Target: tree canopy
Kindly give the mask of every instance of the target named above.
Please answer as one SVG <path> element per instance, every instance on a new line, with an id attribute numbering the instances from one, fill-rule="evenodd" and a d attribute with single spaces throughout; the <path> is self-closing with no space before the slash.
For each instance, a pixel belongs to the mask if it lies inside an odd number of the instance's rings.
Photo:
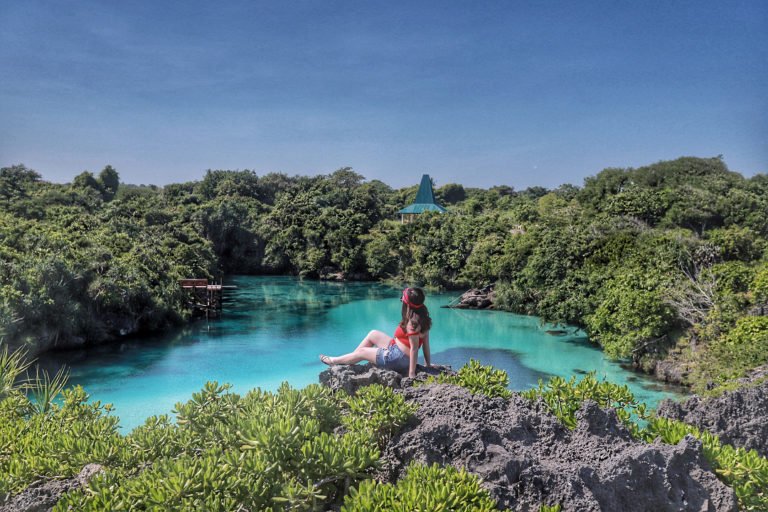
<path id="1" fill-rule="evenodd" d="M 649 367 L 669 353 L 700 369 L 707 349 L 725 339 L 743 339 L 744 318 L 766 309 L 765 274 L 768 263 L 768 177 L 759 174 L 748 179 L 728 169 L 722 159 L 685 157 L 637 168 L 610 168 L 586 179 L 582 187 L 567 184 L 552 190 L 535 186 L 519 192 L 509 185 L 477 190 L 453 183 L 437 188 L 437 197 L 450 208 L 447 214 L 425 213 L 414 223 L 401 224 L 394 213 L 414 199 L 416 186 L 396 190 L 379 181 L 368 181 L 349 167 L 312 177 L 273 173 L 260 176 L 252 171 L 208 170 L 201 180 L 158 187 L 121 184 L 118 172 L 108 164 L 97 176 L 86 170 L 67 185 L 47 183 L 35 171 L 19 165 L 0 169 L 0 288 L 0 326 L 8 342 L 46 348 L 67 340 L 100 341 L 125 331 L 153 330 L 186 317 L 176 281 L 183 277 L 215 277 L 225 273 L 290 274 L 311 278 L 338 277 L 405 282 L 446 289 L 458 289 L 497 282 L 497 308 L 540 316 L 544 321 L 579 326 L 612 357 L 630 358 Z M 690 374 L 691 381 L 716 382 L 721 373 L 711 363 L 707 374 Z"/>

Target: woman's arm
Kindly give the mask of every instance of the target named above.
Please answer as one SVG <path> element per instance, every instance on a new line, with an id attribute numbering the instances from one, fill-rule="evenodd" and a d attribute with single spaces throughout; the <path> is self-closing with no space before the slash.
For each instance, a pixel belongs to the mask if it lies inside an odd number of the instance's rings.
<path id="1" fill-rule="evenodd" d="M 426 368 L 431 366 L 431 357 L 429 341 L 429 332 L 427 332 L 424 339 L 423 346 L 423 351 L 425 364 Z"/>
<path id="2" fill-rule="evenodd" d="M 414 336 L 409 336 L 410 346 L 410 354 L 409 377 L 414 378 L 416 375 L 416 366 L 418 361 L 419 341 L 419 336 L 418 334 Z"/>

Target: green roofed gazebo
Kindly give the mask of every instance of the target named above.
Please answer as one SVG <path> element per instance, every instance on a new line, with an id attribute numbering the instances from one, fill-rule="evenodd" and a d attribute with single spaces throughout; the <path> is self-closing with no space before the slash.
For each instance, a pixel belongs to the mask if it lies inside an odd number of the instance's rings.
<path id="1" fill-rule="evenodd" d="M 447 211 L 446 209 L 435 202 L 431 179 L 426 173 L 422 177 L 415 201 L 414 203 L 402 209 L 398 212 L 401 216 L 401 221 L 404 223 L 413 221 L 418 215 L 428 211 L 443 213 Z"/>

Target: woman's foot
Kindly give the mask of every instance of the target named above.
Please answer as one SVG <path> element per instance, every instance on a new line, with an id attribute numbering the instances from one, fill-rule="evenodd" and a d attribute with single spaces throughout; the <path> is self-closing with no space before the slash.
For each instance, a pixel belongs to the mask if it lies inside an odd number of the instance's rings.
<path id="1" fill-rule="evenodd" d="M 325 364 L 329 366 L 333 366 L 335 364 L 332 360 L 333 358 L 326 355 L 321 354 L 319 357 L 320 361 Z"/>

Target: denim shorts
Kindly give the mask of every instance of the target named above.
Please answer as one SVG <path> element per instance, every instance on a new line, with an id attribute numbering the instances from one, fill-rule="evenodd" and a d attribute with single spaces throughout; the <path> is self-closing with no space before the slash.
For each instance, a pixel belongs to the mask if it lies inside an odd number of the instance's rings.
<path id="1" fill-rule="evenodd" d="M 378 348 L 376 356 L 376 366 L 385 369 L 399 371 L 408 370 L 410 366 L 410 360 L 409 356 L 402 352 L 400 348 L 395 343 L 385 348 Z"/>

